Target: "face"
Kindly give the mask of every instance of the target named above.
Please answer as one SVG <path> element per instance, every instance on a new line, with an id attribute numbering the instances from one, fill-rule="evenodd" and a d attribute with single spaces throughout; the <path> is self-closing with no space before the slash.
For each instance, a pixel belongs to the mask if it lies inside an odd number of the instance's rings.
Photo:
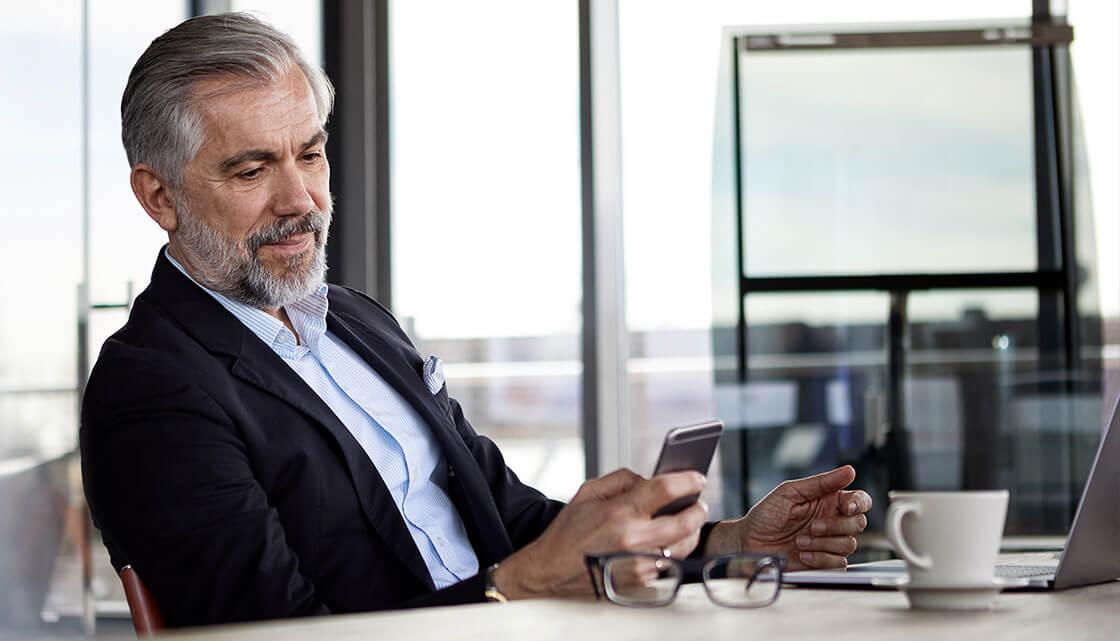
<path id="1" fill-rule="evenodd" d="M 230 92 L 226 80 L 201 81 L 195 89 L 204 132 L 202 147 L 185 168 L 182 187 L 174 200 L 178 227 L 170 233 L 171 252 L 198 281 L 216 291 L 258 308 L 279 308 L 307 296 L 322 282 L 326 270 L 325 247 L 330 221 L 329 167 L 324 152 L 325 138 L 312 92 L 303 74 L 295 67 L 283 80 L 269 87 L 252 86 Z"/>

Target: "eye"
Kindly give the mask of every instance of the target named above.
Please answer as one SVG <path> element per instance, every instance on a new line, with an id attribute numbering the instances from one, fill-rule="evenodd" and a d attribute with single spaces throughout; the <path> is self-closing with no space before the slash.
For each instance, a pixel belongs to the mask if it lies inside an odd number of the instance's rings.
<path id="1" fill-rule="evenodd" d="M 239 178 L 246 180 L 253 180 L 259 177 L 263 170 L 260 166 L 252 169 L 242 172 L 238 174 Z"/>
<path id="2" fill-rule="evenodd" d="M 322 158 L 322 152 L 318 151 L 308 152 L 303 155 L 303 160 L 307 162 L 316 162 Z"/>

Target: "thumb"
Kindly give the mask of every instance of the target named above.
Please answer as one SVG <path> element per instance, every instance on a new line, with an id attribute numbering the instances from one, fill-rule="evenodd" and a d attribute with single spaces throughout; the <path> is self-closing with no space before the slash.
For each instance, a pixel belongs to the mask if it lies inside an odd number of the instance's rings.
<path id="1" fill-rule="evenodd" d="M 830 471 L 805 478 L 787 481 L 783 484 L 802 498 L 808 500 L 819 498 L 838 491 L 848 486 L 854 481 L 856 474 L 854 469 L 849 464 Z"/>
<path id="2" fill-rule="evenodd" d="M 575 503 L 587 500 L 607 500 L 627 491 L 645 479 L 628 468 L 622 468 L 601 477 L 584 482 L 570 503 Z"/>

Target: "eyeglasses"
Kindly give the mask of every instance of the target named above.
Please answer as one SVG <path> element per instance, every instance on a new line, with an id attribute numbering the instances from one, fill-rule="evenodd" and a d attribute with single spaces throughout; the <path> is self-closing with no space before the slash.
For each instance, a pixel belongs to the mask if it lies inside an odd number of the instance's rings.
<path id="1" fill-rule="evenodd" d="M 673 601 L 687 573 L 694 576 L 698 568 L 706 592 L 711 601 L 721 606 L 737 608 L 757 608 L 772 604 L 778 597 L 781 585 L 783 560 L 774 556 L 746 553 L 722 555 L 702 561 L 673 559 L 651 553 L 631 552 L 585 555 L 585 562 L 597 599 L 605 598 L 615 604 L 634 607 L 654 607 L 667 605 Z"/>

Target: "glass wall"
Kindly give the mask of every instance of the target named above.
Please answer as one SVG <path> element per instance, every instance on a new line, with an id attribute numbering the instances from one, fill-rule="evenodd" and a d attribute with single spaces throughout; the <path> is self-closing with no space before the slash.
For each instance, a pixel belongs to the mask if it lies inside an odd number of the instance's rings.
<path id="1" fill-rule="evenodd" d="M 1075 162 L 1077 185 L 1075 200 L 1080 208 L 1090 207 L 1093 214 L 1092 235 L 1080 235 L 1079 242 L 1095 246 L 1099 275 L 1098 280 L 1089 284 L 1097 295 L 1104 324 L 1105 345 L 1101 355 L 1105 372 L 1105 399 L 1113 399 L 1120 395 L 1120 252 L 1114 251 L 1120 234 L 1120 182 L 1113 177 L 1120 175 L 1120 122 L 1115 115 L 1120 112 L 1120 3 L 1096 2 L 1089 0 L 1069 0 L 1069 19 L 1076 27 L 1076 37 L 1070 48 L 1074 71 L 1074 92 L 1079 104 L 1075 122 L 1085 143 Z"/>
<path id="2" fill-rule="evenodd" d="M 762 496 L 754 480 L 788 463 L 788 442 L 805 446 L 803 471 L 817 471 L 845 463 L 854 464 L 879 507 L 871 516 L 871 529 L 880 529 L 888 489 L 940 490 L 1006 488 L 1012 492 L 1007 534 L 1062 535 L 1068 527 L 1101 431 L 1100 307 L 1092 296 L 1099 273 L 1091 243 L 1077 243 L 1077 256 L 1066 257 L 1058 247 L 1059 217 L 1035 187 L 1050 162 L 1036 167 L 1036 120 L 1048 117 L 1033 106 L 1036 75 L 1050 71 L 1033 67 L 1028 45 L 774 49 L 760 37 L 743 40 L 733 55 L 738 68 L 735 130 L 738 156 L 728 161 L 742 194 L 736 221 L 724 231 L 743 230 L 730 278 L 742 278 L 745 312 L 738 387 L 748 388 L 761 378 L 757 360 L 782 362 L 796 403 L 786 423 L 766 434 L 744 427 L 753 421 L 751 408 L 739 408 L 724 461 L 750 482 L 744 493 L 724 493 L 740 510 Z M 869 332 L 882 338 L 876 365 L 886 376 L 866 371 L 847 379 L 833 372 L 789 367 L 823 353 L 852 350 Z M 797 300 L 798 292 L 832 290 L 849 315 L 863 315 L 862 305 L 879 307 L 879 321 L 845 327 L 846 334 L 813 318 L 820 310 Z M 778 292 L 793 320 L 776 326 L 752 309 L 754 298 L 774 299 Z M 1061 269 L 1067 264 L 1088 287 L 1078 293 L 1078 318 L 1069 317 L 1061 307 L 1067 284 Z M 1092 208 L 1073 209 L 1074 232 L 1092 235 Z M 889 293 L 889 307 L 859 300 L 860 289 Z M 1081 150 L 1084 142 L 1076 127 L 1072 147 Z M 912 26 L 860 30 L 908 31 Z"/>
<path id="3" fill-rule="evenodd" d="M 150 40 L 186 17 L 186 3 L 179 0 L 135 3 L 118 0 L 60 0 L 6 9 L 0 25 L 0 54 L 8 62 L 0 68 L 0 122 L 18 153 L 5 154 L 0 162 L 9 200 L 0 217 L 9 232 L 0 241 L 0 297 L 14 304 L 0 305 L 0 631 L 10 624 L 29 636 L 35 628 L 58 621 L 63 629 L 75 627 L 83 609 L 81 537 L 84 514 L 76 457 L 80 355 L 79 326 L 79 285 L 87 283 L 92 305 L 125 305 L 146 285 L 157 251 L 166 238 L 136 203 L 128 184 L 129 169 L 120 140 L 120 98 L 130 68 Z M 91 547 L 94 571 L 93 596 L 103 603 L 102 612 L 125 612 L 119 584 L 99 543 Z M 103 339 L 124 322 L 126 308 L 90 310 L 85 361 L 91 364 Z M 83 83 L 88 87 L 88 111 L 83 109 Z M 88 7 L 87 30 L 83 39 L 83 6 Z M 82 146 L 88 139 L 88 163 Z"/>
<path id="4" fill-rule="evenodd" d="M 711 229 L 709 216 L 714 200 L 732 198 L 732 185 L 713 169 L 713 139 L 717 148 L 733 137 L 730 128 L 715 119 L 722 29 L 733 27 L 861 23 L 882 27 L 916 21 L 997 20 L 1030 16 L 1029 0 L 963 0 L 933 3 L 903 3 L 883 0 L 837 3 L 820 0 L 794 0 L 778 3 L 748 3 L 714 0 L 694 4 L 684 13 L 669 1 L 620 1 L 623 162 L 627 274 L 627 316 L 632 335 L 632 447 L 636 469 L 651 466 L 663 434 L 676 420 L 719 413 L 723 395 L 741 396 L 742 392 L 712 386 L 710 372 L 736 369 L 724 356 L 712 356 L 710 324 L 713 296 L 734 301 L 735 295 L 712 269 L 712 238 L 731 232 Z M 1117 44 L 1115 7 L 1075 0 L 1069 3 L 1076 34 L 1072 55 L 1083 112 L 1091 191 L 1078 202 L 1079 213 L 1092 212 L 1097 247 L 1120 234 L 1116 174 Z M 870 245 L 870 237 L 845 230 L 847 243 L 835 242 L 826 254 L 802 251 L 787 238 L 802 232 L 826 237 L 836 231 L 820 220 L 788 226 L 782 216 L 757 221 L 776 242 L 761 242 L 748 233 L 746 241 L 757 243 L 747 259 L 768 258 L 755 268 L 777 274 L 776 266 L 807 272 L 809 262 L 877 260 L 881 268 L 902 264 L 902 256 L 913 222 L 920 230 L 956 214 L 954 197 L 960 189 L 975 197 L 979 181 L 970 184 L 963 170 L 980 162 L 966 147 L 981 144 L 969 138 L 947 175 L 946 189 L 924 191 L 905 210 L 872 255 L 855 249 Z M 958 224 L 965 263 L 1033 269 L 1033 192 L 1014 187 L 1021 178 L 1033 183 L 1032 165 L 1006 144 L 1031 149 L 1031 139 L 1001 137 L 999 175 L 984 167 L 989 201 L 1003 198 L 996 207 L 1006 215 L 982 222 L 984 230 Z M 1120 292 L 1120 270 L 1098 249 L 1100 302 L 1110 340 L 1103 353 L 1106 363 L 1116 363 L 1120 305 L 1106 290 Z M 988 138 L 1017 129 L 1030 136 L 1029 96 L 1005 117 L 975 105 L 971 132 L 981 133 L 987 121 L 1000 120 Z M 798 186 L 795 203 L 830 189 L 838 199 L 898 209 L 888 202 L 870 200 L 853 191 L 837 193 L 839 181 Z M 815 308 L 794 296 L 784 314 L 787 321 L 812 326 Z M 1018 91 L 1029 90 L 1029 77 L 1019 70 L 996 84 L 1019 83 Z M 896 169 L 904 172 L 920 163 L 943 162 L 944 153 L 916 158 Z M 853 422 L 862 427 L 865 400 L 852 398 Z M 928 264 L 956 252 L 943 247 L 928 255 Z M 1019 312 L 1032 313 L 1038 303 L 1016 298 Z M 917 93 L 873 97 L 912 103 Z M 716 331 L 714 340 L 734 340 L 734 329 Z M 720 496 L 716 483 L 707 499 L 718 508 Z M 824 155 L 860 151 L 849 147 L 844 150 L 822 149 Z M 956 98 L 943 94 L 933 102 L 943 104 Z M 806 103 L 797 109 L 824 109 L 817 103 Z M 794 129 L 774 134 L 798 137 L 802 133 Z M 885 314 L 872 322 L 882 333 Z M 886 310 L 881 299 L 869 309 Z M 917 311 L 921 298 L 910 301 Z"/>
<path id="5" fill-rule="evenodd" d="M 0 222 L 8 232 L 0 237 L 0 295 L 6 303 L 0 305 L 0 637 L 11 628 L 36 629 L 60 552 L 75 550 L 72 489 L 66 477 L 77 435 L 77 314 L 78 284 L 82 281 L 81 198 L 81 87 L 82 59 L 80 2 L 74 1 L 22 7 L 21 12 L 6 11 L 0 26 L 0 54 L 6 62 L 0 66 L 0 122 L 15 151 L 0 156 L 0 175 L 4 176 L 6 205 L 0 212 Z M 70 596 L 80 595 L 81 585 L 76 575 L 58 583 Z"/>
<path id="6" fill-rule="evenodd" d="M 5 176 L 8 204 L 0 213 L 4 228 L 17 231 L 0 237 L 0 267 L 5 301 L 40 301 L 34 314 L 24 305 L 0 305 L 0 456 L 6 458 L 22 456 L 47 457 L 73 448 L 76 442 L 76 403 L 77 297 L 82 275 L 82 200 L 81 93 L 82 53 L 80 1 L 28 7 L 2 20 L 0 54 L 22 64 L 4 64 L 0 70 L 0 81 L 6 97 L 0 104 L 0 119 L 19 154 L 3 154 L 0 158 L 0 175 Z M 59 81 L 43 82 L 44 77 Z"/>
<path id="7" fill-rule="evenodd" d="M 479 432 L 495 440 L 520 478 L 553 497 L 570 497 L 583 479 L 583 447 L 580 435 L 580 229 L 578 4 L 571 2 L 409 0 L 391 3 L 392 263 L 394 310 L 424 355 L 436 354 L 445 362 L 450 394 L 461 402 L 467 417 Z"/>
<path id="8" fill-rule="evenodd" d="M 749 371 L 747 384 L 720 386 L 717 406 L 732 430 L 726 434 L 723 460 L 728 464 L 725 493 L 729 504 L 742 505 L 750 498 L 760 498 L 781 481 L 810 474 L 837 462 L 855 463 L 869 443 L 881 437 L 878 430 L 884 410 L 886 371 L 884 320 L 890 303 L 883 293 L 784 293 L 752 295 L 745 300 L 746 313 L 753 321 L 748 336 Z M 733 477 L 741 483 L 739 487 L 729 484 Z"/>

